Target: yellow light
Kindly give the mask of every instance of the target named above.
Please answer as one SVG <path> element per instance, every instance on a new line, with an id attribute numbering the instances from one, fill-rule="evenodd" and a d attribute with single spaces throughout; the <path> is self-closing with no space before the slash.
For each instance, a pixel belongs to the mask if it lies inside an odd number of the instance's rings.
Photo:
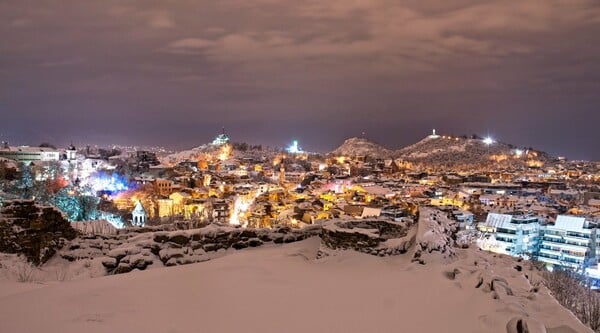
<path id="1" fill-rule="evenodd" d="M 220 161 L 224 161 L 228 159 L 231 155 L 232 148 L 231 145 L 227 144 L 226 144 L 222 146 L 221 146 L 218 158 L 219 158 Z"/>

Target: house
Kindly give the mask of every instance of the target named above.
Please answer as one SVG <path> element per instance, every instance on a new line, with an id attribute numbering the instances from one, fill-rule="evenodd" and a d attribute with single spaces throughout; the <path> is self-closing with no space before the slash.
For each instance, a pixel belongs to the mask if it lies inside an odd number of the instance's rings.
<path id="1" fill-rule="evenodd" d="M 173 193 L 169 195 L 169 199 L 171 199 L 173 203 L 172 212 L 173 210 L 173 215 L 183 215 L 185 205 L 186 205 L 189 200 L 191 200 L 192 196 L 188 193 L 184 192 L 173 192 Z"/>

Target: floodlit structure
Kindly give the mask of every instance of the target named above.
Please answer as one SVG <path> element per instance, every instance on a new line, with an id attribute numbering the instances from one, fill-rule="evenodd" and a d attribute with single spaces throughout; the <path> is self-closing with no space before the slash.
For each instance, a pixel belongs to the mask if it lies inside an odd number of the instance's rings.
<path id="1" fill-rule="evenodd" d="M 134 225 L 141 226 L 145 225 L 146 221 L 146 212 L 142 205 L 140 201 L 138 200 L 134 209 L 132 212 L 132 222 Z"/>
<path id="2" fill-rule="evenodd" d="M 543 227 L 538 259 L 551 267 L 556 266 L 575 269 L 582 269 L 587 266 L 592 265 L 596 265 L 597 260 L 595 260 L 596 253 L 596 245 L 598 241 L 596 227 L 583 217 L 559 215 L 554 225 L 548 225 Z"/>
<path id="3" fill-rule="evenodd" d="M 295 154 L 303 153 L 303 150 L 299 147 L 298 142 L 297 140 L 294 140 L 290 146 L 286 148 L 286 150 L 288 153 Z"/>
<path id="4" fill-rule="evenodd" d="M 429 138 L 436 139 L 434 138 L 439 138 L 440 136 L 436 134 L 436 129 L 434 129 L 433 128 L 432 133 L 433 134 L 429 135 Z"/>
<path id="5" fill-rule="evenodd" d="M 482 238 L 478 242 L 479 247 L 493 252 L 507 254 L 512 256 L 525 257 L 529 257 L 536 254 L 538 248 L 540 228 L 541 218 L 533 215 L 513 215 L 507 214 L 489 213 L 485 222 L 478 225 L 478 229 L 484 233 Z"/>
<path id="6" fill-rule="evenodd" d="M 212 141 L 212 145 L 219 146 L 229 143 L 230 139 L 226 134 L 225 131 L 224 127 L 222 130 L 222 133 L 220 134 Z"/>

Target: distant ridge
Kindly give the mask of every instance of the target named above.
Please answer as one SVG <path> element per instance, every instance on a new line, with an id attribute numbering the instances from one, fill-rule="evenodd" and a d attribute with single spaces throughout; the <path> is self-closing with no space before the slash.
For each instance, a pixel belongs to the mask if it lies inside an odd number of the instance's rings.
<path id="1" fill-rule="evenodd" d="M 531 148 L 519 147 L 509 144 L 501 142 L 486 142 L 483 138 L 460 136 L 429 136 L 414 144 L 395 151 L 395 157 L 417 163 L 436 165 L 454 166 L 461 165 L 482 165 L 494 164 L 498 166 L 515 167 L 538 167 L 549 163 L 555 160 L 555 158 L 546 153 Z"/>
<path id="2" fill-rule="evenodd" d="M 330 154 L 338 156 L 342 155 L 349 156 L 364 156 L 385 158 L 394 156 L 394 152 L 376 143 L 365 138 L 352 137 L 345 140 L 342 145 L 341 145 L 330 153 Z"/>
<path id="3" fill-rule="evenodd" d="M 405 160 L 418 164 L 433 166 L 444 166 L 448 167 L 481 165 L 479 166 L 494 165 L 498 167 L 540 167 L 553 162 L 557 159 L 546 153 L 532 148 L 520 147 L 507 143 L 492 141 L 487 142 L 482 138 L 475 136 L 450 136 L 434 134 L 426 137 L 416 143 L 394 151 L 365 138 L 353 137 L 345 140 L 343 144 L 334 150 L 330 154 L 338 156 L 342 155 L 349 156 L 367 156 L 373 158 L 393 158 Z"/>

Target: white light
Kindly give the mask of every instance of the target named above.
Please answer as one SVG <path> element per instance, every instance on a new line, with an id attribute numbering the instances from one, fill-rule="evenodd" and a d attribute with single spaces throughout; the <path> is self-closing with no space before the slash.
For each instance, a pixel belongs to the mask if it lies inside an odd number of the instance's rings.
<path id="1" fill-rule="evenodd" d="M 520 157 L 523 153 L 523 150 L 519 149 L 516 149 L 515 151 L 515 155 Z"/>
<path id="2" fill-rule="evenodd" d="M 483 143 L 487 145 L 491 145 L 491 144 L 495 143 L 495 140 L 490 137 L 487 137 L 483 139 Z"/>
<path id="3" fill-rule="evenodd" d="M 296 140 L 294 140 L 290 146 L 286 149 L 289 153 L 294 154 L 303 153 L 302 149 L 298 146 L 298 141 Z"/>

